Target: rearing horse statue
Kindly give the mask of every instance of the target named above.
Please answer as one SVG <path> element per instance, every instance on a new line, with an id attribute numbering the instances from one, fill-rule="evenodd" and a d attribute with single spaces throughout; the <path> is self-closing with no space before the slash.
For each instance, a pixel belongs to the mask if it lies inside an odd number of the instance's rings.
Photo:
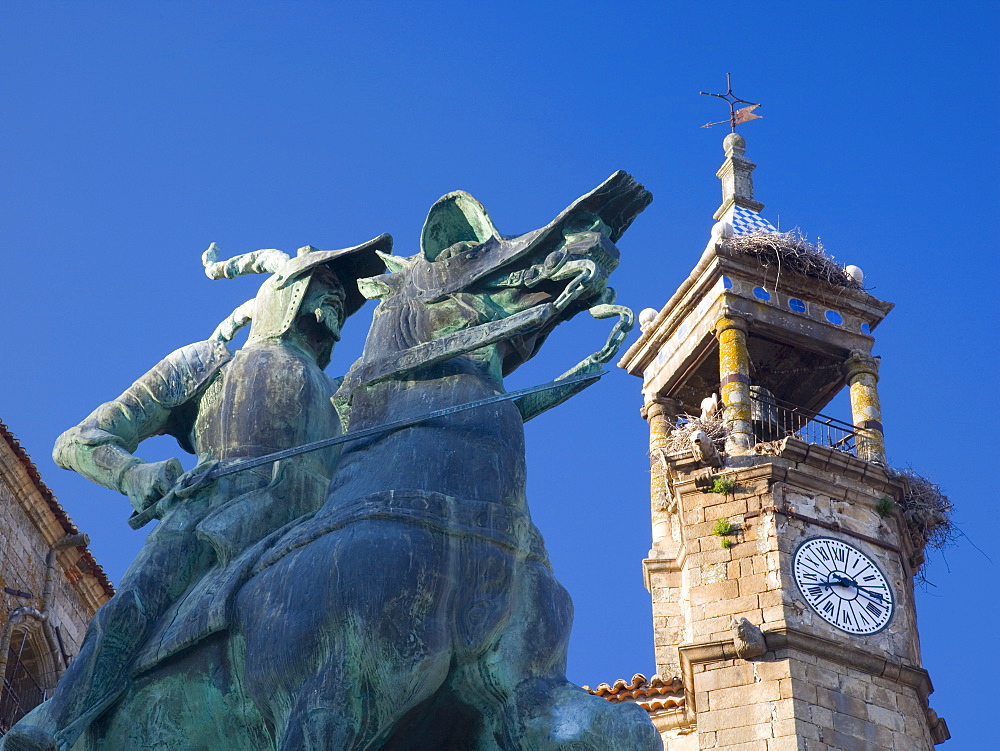
<path id="1" fill-rule="evenodd" d="M 278 529 L 253 529 L 254 545 L 205 569 L 134 646 L 112 628 L 106 642 L 131 667 L 127 687 L 98 709 L 86 732 L 58 744 L 59 751 L 138 749 L 237 751 L 245 749 L 427 751 L 658 751 L 663 746 L 646 713 L 636 705 L 614 705 L 566 681 L 565 662 L 573 610 L 568 594 L 553 576 L 540 534 L 531 521 L 525 497 L 524 421 L 558 404 L 586 385 L 578 379 L 550 390 L 429 420 L 345 444 L 324 504 L 305 513 L 294 495 L 271 492 L 266 501 L 306 514 Z M 423 230 L 420 253 L 407 259 L 379 253 L 391 273 L 359 280 L 362 294 L 380 300 L 362 357 L 350 370 L 333 398 L 345 431 L 362 430 L 504 393 L 503 377 L 533 356 L 556 325 L 585 310 L 597 317 L 621 317 L 605 347 L 563 375 L 592 374 L 613 357 L 631 324 L 631 310 L 616 305 L 606 280 L 620 259 L 615 243 L 652 197 L 628 175 L 621 171 L 572 204 L 546 227 L 517 237 L 500 236 L 483 207 L 467 193 L 450 193 L 432 207 Z M 0 741 L 4 749 L 55 748 L 24 733 Z M 289 467 L 277 462 L 269 489 L 288 486 Z M 24 718 L 28 726 L 45 724 L 46 703 Z M 94 679 L 110 682 L 107 666 L 98 663 Z"/>
<path id="2" fill-rule="evenodd" d="M 566 681 L 564 668 L 573 610 L 569 597 L 551 571 L 541 536 L 531 521 L 526 503 L 523 422 L 582 387 L 568 385 L 563 393 L 537 394 L 518 403 L 504 402 L 407 427 L 347 445 L 322 510 L 286 534 L 259 563 L 237 598 L 235 619 L 247 641 L 246 691 L 274 729 L 279 749 L 591 749 L 595 751 L 660 749 L 661 739 L 640 707 L 613 705 Z M 503 377 L 533 355 L 556 324 L 587 308 L 606 316 L 615 293 L 605 283 L 620 258 L 614 243 L 652 197 L 629 176 L 619 172 L 541 229 L 512 239 L 501 236 L 480 204 L 465 192 L 450 193 L 432 207 L 423 231 L 421 254 L 408 258 L 383 257 L 391 273 L 359 282 L 364 295 L 380 299 L 362 358 L 349 370 L 336 399 L 347 428 L 357 430 L 502 393 Z M 616 341 L 569 373 L 596 369 L 613 356 L 622 335 Z"/>

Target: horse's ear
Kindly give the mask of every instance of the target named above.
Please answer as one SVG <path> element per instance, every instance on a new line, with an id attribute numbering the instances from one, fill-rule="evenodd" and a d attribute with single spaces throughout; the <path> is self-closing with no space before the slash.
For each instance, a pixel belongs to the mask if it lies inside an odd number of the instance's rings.
<path id="1" fill-rule="evenodd" d="M 381 299 L 389 295 L 392 291 L 391 286 L 383 279 L 387 278 L 383 275 L 359 279 L 357 281 L 358 288 L 361 294 L 367 299 Z"/>
<path id="2" fill-rule="evenodd" d="M 431 207 L 421 234 L 421 249 L 425 258 L 432 262 L 443 250 L 459 242 L 481 243 L 491 238 L 500 236 L 484 207 L 471 195 L 463 191 L 455 191 L 444 196 Z"/>
<path id="3" fill-rule="evenodd" d="M 411 267 L 415 261 L 414 259 L 387 254 L 380 251 L 375 252 L 385 265 L 388 271 L 392 273 L 405 271 Z"/>

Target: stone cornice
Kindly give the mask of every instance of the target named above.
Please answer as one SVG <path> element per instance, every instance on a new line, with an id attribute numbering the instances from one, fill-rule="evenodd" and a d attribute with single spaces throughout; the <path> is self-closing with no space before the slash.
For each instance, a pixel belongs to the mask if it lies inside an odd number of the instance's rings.
<path id="1" fill-rule="evenodd" d="M 681 676 L 685 689 L 685 695 L 686 699 L 684 707 L 686 723 L 692 727 L 696 726 L 697 709 L 695 696 L 696 692 L 693 666 L 696 664 L 738 659 L 735 643 L 731 640 L 681 645 L 678 649 L 681 665 Z"/>
<path id="2" fill-rule="evenodd" d="M 0 422 L 0 468 L 7 471 L 7 484 L 13 496 L 40 533 L 46 545 L 50 547 L 67 535 L 77 534 L 79 530 L 41 478 L 36 467 L 23 447 L 4 424 Z M 70 587 L 74 588 L 92 612 L 105 603 L 115 593 L 112 584 L 87 547 L 60 550 L 57 559 Z"/>
<path id="3" fill-rule="evenodd" d="M 923 668 L 912 666 L 888 656 L 876 654 L 844 642 L 833 641 L 798 629 L 783 627 L 763 632 L 769 652 L 775 652 L 782 649 L 790 649 L 802 652 L 864 672 L 876 677 L 881 677 L 904 685 L 914 689 L 926 707 L 928 697 L 934 690 L 928 673 Z"/>
<path id="4" fill-rule="evenodd" d="M 644 584 L 648 592 L 652 592 L 651 575 L 655 573 L 677 573 L 682 571 L 686 556 L 686 549 L 683 543 L 678 544 L 675 556 L 671 557 L 667 557 L 647 558 L 642 560 Z"/>
<path id="5" fill-rule="evenodd" d="M 723 274 L 746 279 L 759 279 L 762 270 L 756 259 L 728 248 L 710 243 L 689 276 L 681 285 L 651 323 L 621 357 L 618 366 L 640 377 L 688 313 L 697 307 L 697 301 L 701 299 Z M 781 292 L 787 295 L 806 298 L 844 312 L 849 312 L 870 322 L 872 332 L 893 307 L 892 303 L 880 300 L 862 290 L 826 284 L 816 279 L 788 271 L 781 275 Z M 871 336 L 867 335 L 856 335 L 857 350 L 863 349 L 861 342 L 866 341 L 870 349 Z M 808 319 L 814 323 L 828 327 L 831 333 L 839 328 L 819 320 Z"/>
<path id="6" fill-rule="evenodd" d="M 830 284 L 814 278 L 789 271 L 784 271 L 780 279 L 781 290 L 787 294 L 799 296 L 805 295 L 811 299 L 828 305 L 870 315 L 880 322 L 894 307 L 893 303 L 883 301 L 869 294 L 863 290 Z M 758 278 L 761 274 L 760 262 L 753 257 L 722 245 L 717 250 L 718 257 L 724 259 L 721 264 L 723 271 L 751 278 Z"/>
<path id="7" fill-rule="evenodd" d="M 684 492 L 689 492 L 702 474 L 731 474 L 735 477 L 750 479 L 768 479 L 774 482 L 785 482 L 840 499 L 854 501 L 869 497 L 872 493 L 889 495 L 897 501 L 902 498 L 905 488 L 903 480 L 887 475 L 883 467 L 829 447 L 806 443 L 798 439 L 790 437 L 782 440 L 776 454 L 741 455 L 736 461 L 720 470 L 705 470 L 689 450 L 663 454 L 674 474 L 675 485 Z M 808 471 L 797 465 L 813 468 L 834 474 L 843 479 L 863 484 L 865 488 L 855 488 Z M 685 479 L 678 479 L 681 472 L 690 474 Z"/>
<path id="8" fill-rule="evenodd" d="M 694 729 L 693 714 L 688 711 L 686 706 L 682 706 L 660 710 L 649 710 L 650 718 L 656 728 L 661 734 L 667 731 L 674 730 Z"/>
<path id="9" fill-rule="evenodd" d="M 641 334 L 638 340 L 631 345 L 619 361 L 618 366 L 639 377 L 669 338 L 684 316 L 695 307 L 690 301 L 704 296 L 718 276 L 718 256 L 713 248 L 707 248 L 695 268 L 662 309 L 652 323 Z"/>
<path id="10" fill-rule="evenodd" d="M 791 650 L 817 657 L 914 689 L 925 711 L 925 718 L 936 744 L 949 737 L 946 723 L 928 707 L 928 697 L 934 690 L 927 671 L 883 655 L 875 654 L 847 643 L 832 641 L 795 628 L 781 627 L 763 632 L 768 652 L 760 658 L 753 658 L 749 661 L 776 661 L 778 650 Z M 685 690 L 684 718 L 676 720 L 673 727 L 695 727 L 697 714 L 694 665 L 699 664 L 740 659 L 733 640 L 725 640 L 682 645 L 678 648 L 681 664 L 681 676 Z"/>

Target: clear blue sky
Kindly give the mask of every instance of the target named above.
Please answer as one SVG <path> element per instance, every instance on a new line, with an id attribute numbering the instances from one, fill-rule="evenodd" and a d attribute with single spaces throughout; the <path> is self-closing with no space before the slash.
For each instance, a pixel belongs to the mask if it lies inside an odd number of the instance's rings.
<path id="1" fill-rule="evenodd" d="M 988 722 L 998 701 L 996 496 L 996 294 L 998 6 L 995 2 L 505 2 L 6 2 L 0 9 L 0 234 L 3 325 L 0 329 L 0 418 L 18 435 L 114 580 L 119 580 L 143 538 L 126 526 L 127 501 L 54 466 L 48 456 L 55 437 L 177 347 L 204 338 L 235 306 L 252 295 L 259 280 L 211 282 L 202 274 L 199 254 L 213 240 L 228 254 L 264 247 L 344 247 L 391 231 L 399 254 L 414 253 L 429 204 L 445 192 L 464 188 L 481 200 L 506 234 L 534 229 L 617 169 L 630 170 L 656 197 L 620 242 L 619 300 L 637 309 L 662 306 L 700 257 L 718 204 L 722 130 L 697 127 L 725 116 L 725 108 L 697 91 L 719 91 L 731 71 L 737 95 L 763 103 L 761 119 L 743 128 L 765 217 L 820 239 L 839 262 L 861 265 L 874 294 L 897 305 L 876 336 L 882 363 L 881 393 L 890 461 L 933 477 L 951 494 L 965 538 L 943 555 L 932 554 L 918 606 L 924 659 L 936 687 L 931 703 L 952 727 L 948 749 L 983 749 L 996 740 Z M 649 546 L 646 440 L 637 379 L 617 370 L 588 392 L 529 425 L 529 502 L 577 610 L 569 678 L 589 685 L 653 671 L 650 608 L 639 565 Z M 576 320 L 556 331 L 541 355 L 514 375 L 512 388 L 548 380 L 601 345 L 608 326 Z M 372 306 L 353 317 L 330 371 L 341 374 L 358 354 Z M 147 459 L 177 453 L 169 439 L 143 444 Z"/>

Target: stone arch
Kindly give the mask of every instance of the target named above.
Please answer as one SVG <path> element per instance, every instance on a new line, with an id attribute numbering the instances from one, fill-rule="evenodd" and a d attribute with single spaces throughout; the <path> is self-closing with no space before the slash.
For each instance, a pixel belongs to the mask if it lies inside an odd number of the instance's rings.
<path id="1" fill-rule="evenodd" d="M 8 658 L 0 696 L 0 733 L 4 733 L 25 714 L 50 696 L 58 679 L 55 660 L 44 636 L 41 624 L 33 619 L 28 619 L 13 628 L 8 649 Z"/>

